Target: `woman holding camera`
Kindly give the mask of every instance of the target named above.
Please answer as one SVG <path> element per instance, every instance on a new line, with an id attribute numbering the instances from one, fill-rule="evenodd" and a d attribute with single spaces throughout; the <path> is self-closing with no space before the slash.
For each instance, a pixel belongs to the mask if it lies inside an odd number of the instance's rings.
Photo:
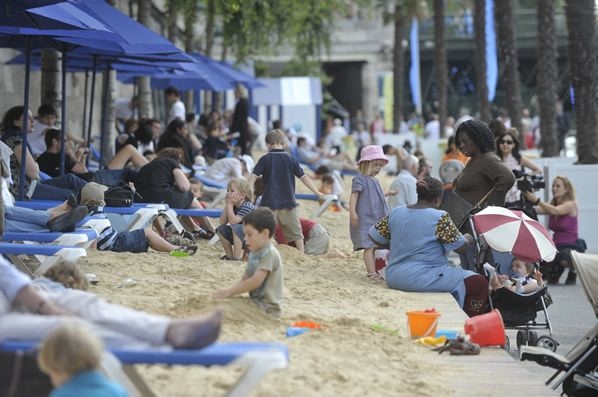
<path id="1" fill-rule="evenodd" d="M 497 140 L 497 154 L 504 164 L 513 171 L 517 170 L 524 171 L 525 168 L 529 168 L 532 172 L 532 174 L 541 174 L 541 169 L 530 160 L 519 153 L 520 144 L 518 140 L 518 135 L 517 130 L 513 128 L 509 128 L 506 132 L 499 133 Z M 511 189 L 507 192 L 505 200 L 505 207 L 510 208 L 522 208 L 523 206 L 521 202 L 521 192 L 515 183 Z"/>
<path id="2" fill-rule="evenodd" d="M 563 272 L 565 267 L 571 267 L 566 280 L 566 284 L 575 284 L 576 280 L 576 273 L 571 265 L 570 249 L 584 252 L 585 248 L 580 246 L 578 235 L 578 215 L 579 211 L 575 196 L 574 188 L 568 178 L 563 176 L 556 176 L 553 181 L 552 186 L 552 193 L 553 197 L 550 203 L 546 203 L 531 192 L 523 192 L 524 195 L 527 200 L 535 204 L 537 213 L 549 215 L 549 221 L 548 225 L 549 229 L 553 231 L 553 240 L 559 252 L 552 262 L 544 264 L 541 270 L 549 283 L 557 284 L 560 277 Z"/>

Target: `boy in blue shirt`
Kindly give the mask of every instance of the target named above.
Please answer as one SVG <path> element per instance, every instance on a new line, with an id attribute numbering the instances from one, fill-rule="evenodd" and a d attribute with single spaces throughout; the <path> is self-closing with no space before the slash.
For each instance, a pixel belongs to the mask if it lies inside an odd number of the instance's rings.
<path id="1" fill-rule="evenodd" d="M 129 395 L 122 386 L 108 379 L 98 371 L 103 350 L 102 341 L 81 325 L 71 321 L 67 321 L 52 332 L 43 342 L 38 355 L 39 368 L 50 377 L 51 382 L 55 388 L 50 394 L 50 397 L 73 397 L 77 396 L 96 397 L 125 397 Z"/>
<path id="2" fill-rule="evenodd" d="M 297 205 L 295 198 L 295 177 L 299 178 L 304 185 L 322 200 L 325 195 L 317 189 L 310 178 L 305 174 L 298 161 L 287 153 L 284 149 L 286 139 L 282 130 L 274 129 L 267 134 L 265 140 L 269 152 L 259 159 L 248 181 L 252 187 L 258 177 L 262 176 L 264 188 L 260 205 L 272 210 L 288 242 L 294 242 L 296 247 L 300 252 L 304 252 L 304 242 L 299 217 L 296 209 Z"/>

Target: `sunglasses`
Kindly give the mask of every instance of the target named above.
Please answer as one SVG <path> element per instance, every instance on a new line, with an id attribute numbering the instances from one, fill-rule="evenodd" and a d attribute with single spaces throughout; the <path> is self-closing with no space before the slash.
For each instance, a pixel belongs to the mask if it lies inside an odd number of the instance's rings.
<path id="1" fill-rule="evenodd" d="M 514 144 L 514 141 L 510 140 L 501 140 L 500 139 L 499 144 L 505 144 L 510 145 Z"/>

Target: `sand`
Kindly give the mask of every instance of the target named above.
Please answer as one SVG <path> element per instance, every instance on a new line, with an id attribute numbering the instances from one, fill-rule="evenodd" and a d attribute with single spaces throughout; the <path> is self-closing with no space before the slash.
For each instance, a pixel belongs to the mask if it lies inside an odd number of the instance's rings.
<path id="1" fill-rule="evenodd" d="M 180 317 L 207 312 L 215 307 L 224 308 L 225 315 L 221 342 L 256 341 L 279 342 L 289 346 L 290 364 L 287 369 L 272 371 L 253 391 L 252 396 L 440 396 L 453 394 L 443 383 L 441 365 L 433 363 L 438 354 L 415 344 L 407 337 L 405 311 L 422 305 L 411 295 L 388 289 L 384 283 L 368 280 L 360 253 L 353 253 L 348 235 L 348 212 L 327 212 L 318 219 L 329 231 L 332 237 L 331 249 L 346 252 L 346 257 L 306 256 L 287 246 L 279 246 L 284 266 L 284 291 L 283 314 L 280 319 L 265 316 L 247 296 L 215 301 L 210 297 L 213 291 L 231 284 L 242 276 L 245 263 L 218 260 L 222 253 L 220 245 L 210 246 L 203 240 L 195 256 L 178 258 L 155 252 L 144 254 L 122 254 L 90 251 L 88 256 L 80 261 L 84 271 L 96 273 L 102 281 L 90 290 L 114 302 L 155 313 Z M 193 367 L 138 366 L 139 371 L 152 389 L 160 396 L 222 396 L 239 376 L 240 367 L 209 368 Z M 284 331 L 293 321 L 308 320 L 320 323 L 324 328 L 287 339 Z M 316 202 L 300 201 L 301 215 L 308 216 L 316 209 Z M 398 335 L 374 330 L 370 328 L 373 323 L 400 330 Z M 126 278 L 134 278 L 136 285 L 118 287 Z M 350 177 L 345 179 L 346 191 L 350 185 Z M 305 191 L 304 187 L 298 182 L 298 190 Z"/>

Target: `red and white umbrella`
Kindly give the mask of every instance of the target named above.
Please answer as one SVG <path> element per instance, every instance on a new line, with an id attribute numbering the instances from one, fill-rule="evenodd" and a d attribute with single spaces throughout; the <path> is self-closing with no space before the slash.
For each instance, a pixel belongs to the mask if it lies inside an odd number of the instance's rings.
<path id="1" fill-rule="evenodd" d="M 553 260 L 557 252 L 556 247 L 549 232 L 537 221 L 531 218 L 521 211 L 517 210 L 510 210 L 502 207 L 490 206 L 473 216 L 474 227 L 477 233 L 483 236 L 488 245 L 495 250 L 501 252 L 509 252 L 519 259 L 532 262 L 542 260 L 549 261 Z"/>

